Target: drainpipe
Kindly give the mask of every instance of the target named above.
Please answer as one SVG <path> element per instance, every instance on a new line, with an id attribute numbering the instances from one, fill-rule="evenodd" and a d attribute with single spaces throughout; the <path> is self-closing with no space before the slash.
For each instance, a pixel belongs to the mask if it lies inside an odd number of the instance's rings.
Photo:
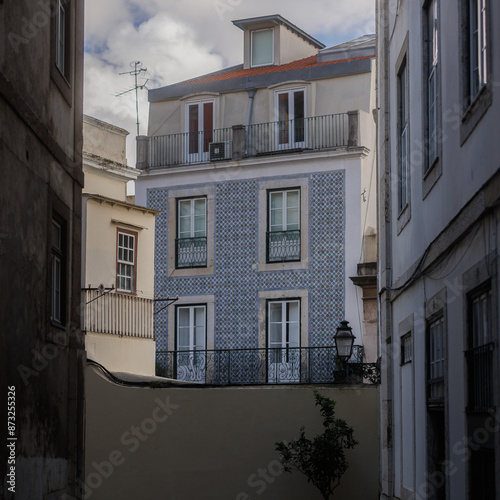
<path id="1" fill-rule="evenodd" d="M 245 131 L 245 156 L 247 156 L 248 152 L 248 141 L 249 125 L 250 127 L 252 113 L 254 98 L 257 90 L 255 89 L 250 89 L 248 90 L 249 102 L 247 125 Z"/>

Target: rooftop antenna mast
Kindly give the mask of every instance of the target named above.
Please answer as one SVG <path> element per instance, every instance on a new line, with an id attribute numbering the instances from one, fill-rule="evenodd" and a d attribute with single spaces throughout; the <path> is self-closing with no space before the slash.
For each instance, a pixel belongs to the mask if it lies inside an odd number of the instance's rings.
<path id="1" fill-rule="evenodd" d="M 119 93 L 115 95 L 117 97 L 127 93 L 135 90 L 136 108 L 136 115 L 137 119 L 136 123 L 137 127 L 137 135 L 140 135 L 139 128 L 139 115 L 138 92 L 139 89 L 147 89 L 146 85 L 149 80 L 148 78 L 143 84 L 138 84 L 138 76 L 142 73 L 147 71 L 147 68 L 142 68 L 142 62 L 138 61 L 134 61 L 130 63 L 130 66 L 135 68 L 132 71 L 119 73 L 119 75 L 129 74 L 135 76 L 135 83 L 134 87 L 123 92 Z"/>

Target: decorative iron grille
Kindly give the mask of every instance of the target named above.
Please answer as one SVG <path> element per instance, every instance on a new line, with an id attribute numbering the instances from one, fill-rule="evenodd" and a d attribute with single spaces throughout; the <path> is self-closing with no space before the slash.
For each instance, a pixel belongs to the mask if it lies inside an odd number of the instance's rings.
<path id="1" fill-rule="evenodd" d="M 486 412 L 491 409 L 494 405 L 492 378 L 493 374 L 493 357 L 494 343 L 490 343 L 468 350 L 465 354 L 467 363 L 468 381 L 468 405 L 467 410 L 470 412 Z"/>
<path id="2" fill-rule="evenodd" d="M 207 267 L 207 237 L 197 237 L 195 238 L 184 238 L 176 239 L 176 267 L 180 268 Z"/>
<path id="3" fill-rule="evenodd" d="M 301 251 L 300 230 L 293 230 L 291 231 L 277 231 L 267 232 L 267 262 L 276 262 L 299 261 L 301 256 Z"/>

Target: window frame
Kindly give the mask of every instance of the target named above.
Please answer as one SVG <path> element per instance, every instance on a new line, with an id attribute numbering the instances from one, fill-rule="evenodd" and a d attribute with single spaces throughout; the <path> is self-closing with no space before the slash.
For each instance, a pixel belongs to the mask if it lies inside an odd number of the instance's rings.
<path id="1" fill-rule="evenodd" d="M 190 346 L 193 339 L 193 332 L 195 325 L 191 323 L 191 320 L 194 316 L 194 310 L 198 308 L 203 308 L 204 312 L 204 345 L 203 349 L 190 349 L 190 351 L 200 350 L 201 351 L 207 351 L 207 342 L 208 308 L 208 303 L 195 303 L 189 304 L 179 304 L 175 306 L 175 352 L 183 352 L 179 350 L 179 311 L 182 309 L 188 309 L 190 312 L 189 334 L 190 338 Z"/>
<path id="2" fill-rule="evenodd" d="M 426 323 L 426 388 L 427 386 L 426 395 L 427 393 L 426 399 L 428 408 L 444 408 L 446 397 L 446 365 L 447 361 L 446 356 L 446 336 L 444 311 L 440 311 L 440 312 L 427 319 Z M 442 357 L 440 358 L 432 357 L 432 348 L 431 329 L 435 324 L 440 324 L 441 328 L 441 341 Z M 432 367 L 433 363 L 437 363 L 440 362 L 442 367 L 442 376 L 431 378 Z M 441 384 L 443 393 L 442 397 L 432 397 L 432 392 L 431 387 L 436 385 Z"/>
<path id="3" fill-rule="evenodd" d="M 116 291 L 122 293 L 134 295 L 136 294 L 137 286 L 137 264 L 138 242 L 138 233 L 120 228 L 117 228 L 116 245 Z M 120 262 L 119 256 L 120 244 L 120 234 L 133 238 L 134 245 L 133 252 L 133 264 L 128 261 Z M 130 290 L 119 288 L 120 278 L 119 269 L 121 265 L 127 265 L 132 267 L 132 271 L 131 282 L 132 286 Z M 126 249 L 130 251 L 130 247 Z M 125 278 L 129 278 L 126 275 Z"/>
<path id="4" fill-rule="evenodd" d="M 205 194 L 200 196 L 184 197 L 176 198 L 176 223 L 175 236 L 176 234 L 175 243 L 175 269 L 184 269 L 207 268 L 208 264 L 208 198 Z M 194 240 L 197 238 L 205 238 L 205 264 L 180 266 L 178 265 L 179 243 L 182 239 L 187 239 Z M 190 237 L 186 238 L 180 238 L 180 231 L 181 225 L 180 221 L 181 217 L 180 203 L 190 201 L 190 222 L 191 226 L 190 231 Z M 205 220 L 204 229 L 204 236 L 195 237 L 195 226 L 194 222 L 196 217 L 195 209 L 196 201 L 204 199 L 205 207 L 205 212 L 204 216 Z"/>
<path id="5" fill-rule="evenodd" d="M 199 163 L 208 161 L 210 151 L 209 144 L 213 142 L 216 118 L 216 101 L 215 96 L 186 101 L 185 104 L 185 131 L 186 135 L 185 152 L 185 158 L 188 163 Z M 197 107 L 197 130 L 191 130 L 191 116 L 190 109 L 195 106 Z M 206 104 L 211 104 L 211 109 L 212 119 L 211 128 L 205 128 L 206 123 L 205 108 Z M 193 141 L 192 134 L 196 134 L 196 141 Z M 196 151 L 191 151 L 194 144 L 196 147 Z"/>
<path id="6" fill-rule="evenodd" d="M 275 41 L 275 37 L 274 28 L 270 27 L 266 27 L 268 28 L 263 28 L 250 31 L 250 67 L 253 68 L 261 67 L 270 66 L 274 65 L 275 58 L 274 49 Z M 267 62 L 260 64 L 254 64 L 253 59 L 254 61 L 254 33 L 260 33 L 264 32 L 267 31 L 271 31 L 271 62 Z"/>
<path id="7" fill-rule="evenodd" d="M 266 264 L 273 264 L 283 262 L 301 262 L 301 240 L 302 236 L 301 223 L 301 186 L 293 187 L 281 189 L 267 189 L 267 219 L 266 242 Z M 299 249 L 297 258 L 278 260 L 279 259 L 271 260 L 270 258 L 269 237 L 274 232 L 288 233 L 293 231 L 298 231 L 298 243 Z M 271 199 L 274 194 L 282 194 L 282 229 L 277 231 L 272 231 L 272 206 Z M 298 203 L 297 207 L 298 213 L 297 221 L 298 229 L 288 229 L 288 208 L 285 204 L 288 199 L 288 194 L 294 192 L 298 192 Z M 287 227 L 285 229 L 285 223 Z"/>
<path id="8" fill-rule="evenodd" d="M 59 328 L 65 328 L 67 317 L 67 294 L 68 290 L 67 275 L 67 225 L 65 219 L 61 216 L 54 212 L 52 216 L 50 227 L 51 231 L 50 236 L 51 260 L 50 273 L 50 295 L 51 299 L 50 316 L 51 324 Z M 59 263 L 59 283 L 58 304 L 57 303 L 55 286 L 54 282 L 55 276 L 55 264 Z M 53 234 L 54 225 L 59 228 L 59 247 L 54 245 Z M 58 317 L 55 317 L 55 309 L 57 305 L 59 306 Z"/>
<path id="9" fill-rule="evenodd" d="M 50 72 L 52 80 L 63 96 L 68 105 L 72 106 L 73 95 L 71 90 L 73 82 L 74 54 L 75 32 L 75 0 L 56 0 L 54 7 L 55 11 L 51 17 L 51 44 L 50 67 Z M 61 39 L 61 27 L 60 10 L 62 7 L 64 11 L 64 40 Z M 61 42 L 62 42 L 64 51 L 62 60 L 60 54 Z"/>
<path id="10" fill-rule="evenodd" d="M 413 342 L 412 333 L 408 332 L 400 337 L 400 341 L 401 357 L 400 365 L 403 366 L 407 364 L 412 363 L 413 359 Z"/>
<path id="11" fill-rule="evenodd" d="M 409 205 L 410 190 L 409 169 L 409 122 L 409 90 L 408 67 L 408 57 L 406 53 L 402 59 L 397 71 L 397 142 L 398 194 L 397 203 L 398 201 L 398 214 L 402 214 Z M 404 85 L 401 77 L 404 73 Z M 406 119 L 403 125 L 403 117 Z"/>
<path id="12" fill-rule="evenodd" d="M 306 87 L 301 87 L 284 88 L 274 91 L 274 120 L 277 125 L 275 133 L 275 150 L 281 150 L 292 149 L 305 147 L 307 143 L 306 131 L 304 126 L 307 115 L 307 96 Z M 280 96 L 286 95 L 288 98 L 287 120 L 280 120 Z M 303 116 L 296 118 L 296 113 L 295 94 L 301 92 L 302 94 L 302 103 L 303 108 L 302 112 Z M 302 125 L 301 140 L 296 141 L 297 131 L 297 125 L 302 119 Z M 283 123 L 287 123 L 287 128 L 286 132 L 287 142 L 281 142 L 281 138 L 283 130 Z"/>

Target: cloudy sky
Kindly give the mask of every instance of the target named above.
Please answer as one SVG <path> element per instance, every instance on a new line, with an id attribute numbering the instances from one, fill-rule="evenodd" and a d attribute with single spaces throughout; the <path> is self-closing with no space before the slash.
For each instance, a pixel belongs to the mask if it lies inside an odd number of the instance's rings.
<path id="1" fill-rule="evenodd" d="M 134 166 L 136 125 L 135 92 L 130 92 L 118 97 L 114 96 L 134 86 L 133 76 L 118 74 L 132 70 L 131 62 L 140 60 L 147 71 L 141 74 L 139 83 L 143 84 L 148 79 L 147 88 L 156 88 L 241 63 L 243 55 L 242 31 L 231 23 L 232 20 L 275 14 L 279 14 L 326 45 L 330 46 L 375 31 L 374 18 L 374 0 L 117 0 L 85 0 L 85 74 L 84 107 L 85 113 L 128 130 L 127 153 L 129 165 Z M 148 103 L 146 90 L 139 90 L 140 134 L 147 134 Z"/>

